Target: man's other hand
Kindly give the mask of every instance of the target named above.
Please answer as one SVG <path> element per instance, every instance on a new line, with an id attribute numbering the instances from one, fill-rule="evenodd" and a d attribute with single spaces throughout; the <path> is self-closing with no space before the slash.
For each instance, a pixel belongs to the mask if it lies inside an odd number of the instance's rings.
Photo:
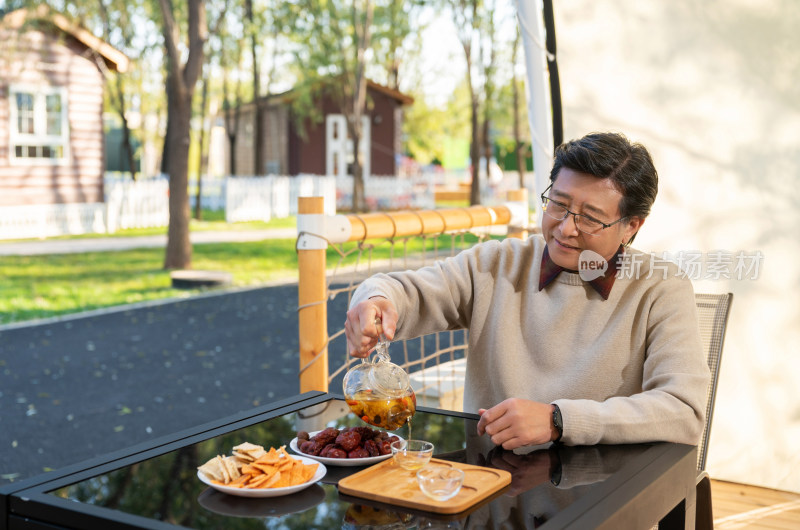
<path id="1" fill-rule="evenodd" d="M 509 450 L 524 446 L 544 444 L 553 440 L 552 411 L 553 405 L 516 398 L 510 398 L 489 409 L 479 409 L 480 419 L 477 427 L 479 435 L 488 434 L 494 444 Z"/>

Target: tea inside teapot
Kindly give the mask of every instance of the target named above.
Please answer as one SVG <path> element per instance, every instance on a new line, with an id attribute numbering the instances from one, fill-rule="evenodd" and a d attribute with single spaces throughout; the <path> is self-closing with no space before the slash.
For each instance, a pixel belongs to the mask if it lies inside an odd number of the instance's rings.
<path id="1" fill-rule="evenodd" d="M 388 351 L 388 342 L 383 334 L 380 320 L 376 320 L 381 339 L 375 349 L 375 358 L 371 361 L 367 358 L 362 359 L 362 363 L 350 369 L 344 377 L 343 388 L 346 401 L 352 411 L 368 424 L 389 430 L 396 430 L 410 420 L 416 409 L 416 398 L 407 373 L 399 366 L 391 362 Z"/>
<path id="2" fill-rule="evenodd" d="M 409 391 L 401 397 L 381 398 L 374 396 L 368 391 L 362 391 L 346 398 L 347 403 L 351 410 L 365 422 L 371 425 L 388 430 L 395 430 L 401 427 L 415 414 L 416 404 L 416 397 L 413 391 Z"/>

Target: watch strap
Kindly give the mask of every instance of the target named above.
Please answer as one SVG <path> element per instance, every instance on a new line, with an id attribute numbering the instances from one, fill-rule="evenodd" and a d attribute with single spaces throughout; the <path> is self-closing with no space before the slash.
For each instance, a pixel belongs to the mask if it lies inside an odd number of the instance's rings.
<path id="1" fill-rule="evenodd" d="M 562 438 L 563 432 L 563 422 L 560 409 L 557 404 L 553 404 L 553 408 L 552 415 L 553 424 L 558 433 L 557 437 L 554 441 L 558 442 Z"/>

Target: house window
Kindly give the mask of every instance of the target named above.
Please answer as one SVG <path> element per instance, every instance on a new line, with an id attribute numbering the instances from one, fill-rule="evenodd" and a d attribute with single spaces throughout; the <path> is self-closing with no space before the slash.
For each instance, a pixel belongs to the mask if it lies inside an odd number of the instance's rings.
<path id="1" fill-rule="evenodd" d="M 35 87 L 11 86 L 9 91 L 10 113 L 10 157 L 12 163 L 27 164 L 58 164 L 66 159 L 69 139 L 67 120 L 67 108 L 66 89 L 62 87 Z"/>

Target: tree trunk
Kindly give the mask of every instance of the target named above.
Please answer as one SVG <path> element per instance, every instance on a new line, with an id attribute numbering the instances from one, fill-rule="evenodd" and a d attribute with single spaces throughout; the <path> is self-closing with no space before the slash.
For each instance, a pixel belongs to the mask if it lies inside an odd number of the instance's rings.
<path id="1" fill-rule="evenodd" d="M 519 91 L 518 80 L 516 74 L 517 54 L 519 49 L 520 35 L 518 30 L 512 48 L 512 92 L 513 102 L 512 107 L 513 125 L 514 147 L 515 156 L 518 169 L 519 179 L 519 189 L 525 188 L 524 174 L 527 168 L 522 152 L 522 146 L 520 128 L 519 105 Z"/>
<path id="2" fill-rule="evenodd" d="M 483 157 L 486 163 L 486 176 L 487 182 L 491 182 L 490 167 L 490 162 L 493 156 L 490 134 L 491 121 L 489 115 L 488 108 L 489 102 L 485 103 L 487 109 L 484 113 L 484 120 L 482 125 L 481 140 Z"/>
<path id="3" fill-rule="evenodd" d="M 206 155 L 205 146 L 206 119 L 207 107 L 208 79 L 204 75 L 202 84 L 201 97 L 200 124 L 198 154 L 198 164 L 197 187 L 195 198 L 195 219 L 202 220 L 202 177 L 204 172 L 207 168 L 207 164 L 208 160 Z"/>
<path id="4" fill-rule="evenodd" d="M 126 111 L 125 96 L 123 87 L 121 74 L 117 72 L 114 76 L 115 78 L 114 89 L 117 94 L 112 93 L 111 102 L 113 107 L 117 110 L 122 123 L 123 145 L 128 166 L 133 181 L 136 181 L 136 173 L 134 155 L 133 149 L 131 143 L 131 133 L 126 116 Z M 99 11 L 101 16 L 103 29 L 103 39 L 109 42 L 111 33 L 111 26 L 109 15 L 108 8 L 104 2 L 99 1 Z M 130 43 L 130 39 L 126 36 L 124 39 L 126 45 Z"/>
<path id="5" fill-rule="evenodd" d="M 225 124 L 225 128 L 229 145 L 229 175 L 236 176 L 236 149 L 237 137 L 240 120 L 241 98 L 241 83 L 238 75 L 235 87 L 235 99 L 232 106 L 230 102 L 228 71 L 226 67 L 223 75 L 223 103 Z M 237 60 L 237 65 L 239 62 L 240 56 Z"/>
<path id="6" fill-rule="evenodd" d="M 123 145 L 128 163 L 128 165 L 131 175 L 132 180 L 136 181 L 137 172 L 135 163 L 136 163 L 133 150 L 131 143 L 131 132 L 124 111 L 120 114 L 122 121 Z"/>
<path id="7" fill-rule="evenodd" d="M 474 93 L 474 90 L 470 83 L 471 103 L 471 140 L 470 144 L 471 174 L 470 205 L 480 205 L 480 144 L 478 116 L 479 111 L 477 97 Z"/>
<path id="8" fill-rule="evenodd" d="M 169 175 L 168 167 L 170 152 L 169 148 L 170 144 L 170 139 L 173 127 L 169 119 L 169 109 L 175 105 L 172 101 L 173 97 L 171 90 L 167 90 L 167 120 L 165 134 L 162 149 L 160 168 L 160 173 L 163 175 Z M 172 73 L 168 73 L 166 83 L 168 87 L 171 83 Z"/>
<path id="9" fill-rule="evenodd" d="M 117 110 L 121 120 L 122 136 L 123 147 L 131 176 L 132 180 L 136 181 L 136 171 L 134 154 L 131 142 L 131 133 L 126 115 L 126 111 L 124 95 L 120 74 L 117 72 L 115 81 L 117 96 Z"/>
<path id="10" fill-rule="evenodd" d="M 370 42 L 370 31 L 374 8 L 372 0 L 366 0 L 363 26 L 359 20 L 357 6 L 354 0 L 353 5 L 353 21 L 357 39 L 355 69 L 353 78 L 354 88 L 351 101 L 352 111 L 346 118 L 352 139 L 354 160 L 353 169 L 353 205 L 356 212 L 366 212 L 365 188 L 362 164 L 359 145 L 362 138 L 362 116 L 365 108 L 367 87 L 365 70 L 366 66 L 366 52 Z"/>
<path id="11" fill-rule="evenodd" d="M 167 166 L 167 173 L 169 177 L 169 205 L 170 219 L 168 229 L 168 237 L 164 265 L 164 269 L 186 269 L 191 268 L 192 249 L 189 234 L 190 206 L 188 194 L 188 161 L 190 138 L 191 95 L 184 94 L 179 98 L 174 98 L 174 104 L 168 107 L 168 120 L 173 127 L 166 150 L 169 154 Z"/>
<path id="12" fill-rule="evenodd" d="M 472 37 L 478 28 L 477 13 L 477 0 L 473 0 L 469 2 L 453 3 L 454 12 L 458 13 L 460 22 L 457 23 L 460 39 L 465 56 L 466 64 L 466 79 L 470 96 L 471 126 L 470 156 L 471 170 L 470 205 L 480 205 L 480 174 L 479 170 L 480 160 L 480 135 L 478 118 L 479 106 L 479 100 L 474 86 L 472 72 L 473 59 L 472 52 Z M 472 13 L 469 18 L 464 17 L 467 12 Z"/>
<path id="13" fill-rule="evenodd" d="M 248 22 L 247 31 L 250 37 L 250 46 L 253 78 L 252 83 L 254 107 L 254 132 L 253 130 L 254 166 L 253 171 L 255 175 L 260 175 L 265 173 L 265 169 L 263 143 L 263 120 L 262 103 L 260 99 L 261 94 L 260 81 L 260 68 L 257 45 L 258 41 L 258 36 L 256 32 L 253 7 L 253 0 L 245 0 L 246 17 Z"/>
<path id="14" fill-rule="evenodd" d="M 188 56 L 183 64 L 179 29 L 174 16 L 171 0 L 159 0 L 162 16 L 162 29 L 167 56 L 168 74 L 167 84 L 168 102 L 167 112 L 169 133 L 166 140 L 164 153 L 169 155 L 165 165 L 169 179 L 169 220 L 167 246 L 165 252 L 164 269 L 179 269 L 191 267 L 192 250 L 189 235 L 190 210 L 188 192 L 188 160 L 190 143 L 193 91 L 204 61 L 204 44 L 207 37 L 207 29 L 205 15 L 205 3 L 201 0 L 188 0 Z"/>

